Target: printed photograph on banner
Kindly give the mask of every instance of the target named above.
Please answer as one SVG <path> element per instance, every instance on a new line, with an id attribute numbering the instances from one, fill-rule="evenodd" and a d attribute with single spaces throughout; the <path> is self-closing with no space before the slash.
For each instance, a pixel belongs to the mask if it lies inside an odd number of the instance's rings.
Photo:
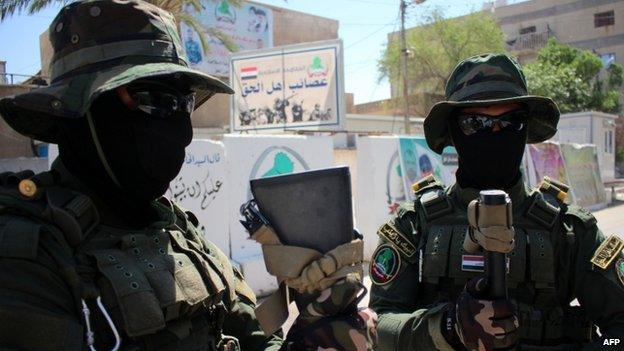
<path id="1" fill-rule="evenodd" d="M 201 0 L 202 10 L 198 12 L 191 6 L 187 6 L 186 12 L 197 20 L 201 25 L 203 33 L 209 44 L 209 52 L 205 52 L 201 44 L 200 33 L 194 28 L 190 27 L 184 23 L 180 24 L 181 36 L 192 68 L 220 77 L 229 77 L 229 58 L 230 52 L 220 39 L 210 35 L 206 28 L 214 28 L 232 40 L 239 51 L 269 48 L 273 46 L 273 13 L 271 8 L 252 3 L 243 2 L 241 7 L 232 6 L 227 0 Z"/>
<path id="2" fill-rule="evenodd" d="M 260 53 L 256 56 L 243 54 L 239 57 L 233 56 L 232 61 L 231 83 L 235 91 L 232 100 L 232 130 L 237 131 L 260 129 L 278 129 L 317 126 L 339 126 L 341 121 L 340 102 L 342 98 L 342 87 L 338 79 L 340 44 L 314 48 L 286 49 L 278 51 Z"/>
<path id="3" fill-rule="evenodd" d="M 533 163 L 533 167 L 535 174 L 535 178 L 538 183 L 546 176 L 566 184 L 570 184 L 569 181 L 559 143 L 545 142 L 546 143 L 532 144 L 527 146 L 530 153 L 530 157 Z M 572 200 L 570 194 L 569 194 L 567 198 L 569 202 Z"/>
<path id="4" fill-rule="evenodd" d="M 451 185 L 455 180 L 455 171 L 457 168 L 457 156 L 454 148 L 449 147 L 445 148 L 443 154 L 439 155 L 429 149 L 425 139 L 421 137 L 401 137 L 399 140 L 399 150 L 401 170 L 405 192 L 410 199 L 414 199 L 413 192 L 410 186 L 417 181 L 427 176 L 432 175 L 439 181 L 447 185 Z"/>

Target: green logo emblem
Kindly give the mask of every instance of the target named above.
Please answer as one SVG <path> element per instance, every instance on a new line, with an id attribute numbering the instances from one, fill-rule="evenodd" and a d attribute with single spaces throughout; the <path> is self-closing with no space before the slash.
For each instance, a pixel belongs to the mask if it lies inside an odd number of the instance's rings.
<path id="1" fill-rule="evenodd" d="M 281 175 L 289 174 L 293 173 L 294 167 L 294 163 L 285 152 L 278 152 L 274 158 L 273 167 L 266 172 L 262 175 L 263 179 L 265 177 Z"/>
<path id="2" fill-rule="evenodd" d="M 399 270 L 401 263 L 400 256 L 396 248 L 387 244 L 385 244 L 378 247 L 376 251 L 373 255 L 373 259 L 370 268 L 370 275 L 372 282 L 378 285 L 384 285 L 390 283 L 396 276 Z"/>

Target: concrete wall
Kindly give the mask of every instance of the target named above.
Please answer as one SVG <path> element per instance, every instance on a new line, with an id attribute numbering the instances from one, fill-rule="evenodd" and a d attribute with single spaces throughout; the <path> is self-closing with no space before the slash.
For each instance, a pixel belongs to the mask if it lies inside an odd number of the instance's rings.
<path id="1" fill-rule="evenodd" d="M 584 144 L 592 144 L 596 145 L 601 172 L 602 180 L 615 179 L 615 121 L 618 116 L 599 112 L 590 111 L 586 112 L 563 114 L 560 119 L 558 126 L 558 132 L 552 139 L 562 142 Z M 611 143 L 608 142 L 609 132 L 611 135 Z"/>
<path id="2" fill-rule="evenodd" d="M 404 134 L 404 116 L 398 116 L 367 115 L 347 114 L 346 119 L 346 130 L 356 133 L 366 132 L 375 133 L 400 134 Z M 422 136 L 424 132 L 423 126 L 424 118 L 419 118 L 411 117 L 410 134 Z"/>

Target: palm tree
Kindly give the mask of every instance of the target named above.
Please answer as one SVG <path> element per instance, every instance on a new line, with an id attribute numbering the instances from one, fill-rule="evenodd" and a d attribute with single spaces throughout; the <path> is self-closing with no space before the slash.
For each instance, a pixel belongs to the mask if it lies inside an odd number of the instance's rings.
<path id="1" fill-rule="evenodd" d="M 196 31 L 200 39 L 202 47 L 205 52 L 209 52 L 210 48 L 205 33 L 221 41 L 228 50 L 232 52 L 237 51 L 238 47 L 227 34 L 216 28 L 204 28 L 197 19 L 192 16 L 185 11 L 188 7 L 192 8 L 196 11 L 200 11 L 204 8 L 200 0 L 145 0 L 173 14 L 178 24 L 183 23 Z M 54 3 L 65 5 L 76 0 L 0 0 L 0 23 L 15 13 L 21 13 L 25 11 L 29 14 L 33 14 Z M 242 5 L 243 0 L 226 0 L 231 5 L 237 7 Z M 212 2 L 217 0 L 208 0 Z"/>

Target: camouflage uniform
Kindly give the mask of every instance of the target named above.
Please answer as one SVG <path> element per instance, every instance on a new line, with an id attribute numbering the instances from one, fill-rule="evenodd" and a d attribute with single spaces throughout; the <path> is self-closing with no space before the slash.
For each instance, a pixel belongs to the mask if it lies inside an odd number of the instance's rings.
<path id="1" fill-rule="evenodd" d="M 516 350 L 604 350 L 603 339 L 624 337 L 624 285 L 620 244 L 614 238 L 612 249 L 598 248 L 606 240 L 598 228 L 594 217 L 585 209 L 563 203 L 566 187 L 545 181 L 538 189 L 529 191 L 521 179 L 507 189 L 513 203 L 513 223 L 515 230 L 515 247 L 508 255 L 508 290 L 519 320 L 519 339 Z M 462 244 L 467 233 L 467 205 L 478 196 L 479 189 L 460 187 L 457 183 L 447 188 L 430 178 L 415 184 L 416 200 L 402 205 L 393 218 L 378 231 L 380 243 L 371 263 L 372 286 L 370 305 L 379 315 L 378 334 L 378 350 L 443 350 L 464 349 L 465 345 L 477 350 L 477 345 L 468 340 L 462 344 L 444 334 L 448 323 L 447 314 L 456 300 L 461 305 L 466 283 L 476 277 L 483 276 L 482 268 L 471 266 L 470 260 L 483 260 L 483 256 L 468 255 Z M 446 116 L 450 116 L 455 108 L 493 104 L 500 101 L 521 101 L 529 107 L 528 142 L 539 142 L 550 138 L 556 131 L 558 111 L 550 99 L 528 96 L 521 71 L 515 62 L 502 55 L 483 55 L 461 62 L 447 83 L 447 101 L 435 105 L 425 121 L 425 133 L 430 148 L 440 154 L 444 147 L 451 144 Z M 471 313 L 474 319 L 485 304 L 476 305 L 457 311 L 458 320 Z M 599 266 L 591 262 L 596 254 L 620 263 Z M 581 306 L 569 306 L 576 298 Z M 596 335 L 596 326 L 600 328 L 602 339 Z M 507 83 L 515 80 L 521 82 L 514 86 Z M 492 329 L 501 327 L 493 321 Z"/>
<path id="2" fill-rule="evenodd" d="M 72 174 L 59 159 L 50 171 L 35 175 L 30 171 L 0 174 L 0 349 L 41 350 L 121 349 L 130 350 L 278 350 L 282 342 L 280 336 L 264 334 L 254 315 L 255 296 L 221 250 L 204 239 L 196 217 L 162 198 L 151 203 L 157 219 L 143 228 L 126 228 L 115 225 L 123 222 L 109 204 L 103 202 L 94 189 Z M 0 100 L 0 114 L 17 131 L 37 139 L 54 143 L 59 141 L 58 120 L 83 118 L 96 98 L 102 94 L 140 79 L 152 78 L 193 91 L 199 105 L 215 93 L 231 93 L 232 89 L 215 78 L 187 67 L 187 61 L 172 15 L 152 5 L 138 0 L 93 0 L 73 3 L 63 8 L 50 27 L 50 38 L 55 52 L 51 67 L 52 81 L 50 86 L 24 94 Z"/>

